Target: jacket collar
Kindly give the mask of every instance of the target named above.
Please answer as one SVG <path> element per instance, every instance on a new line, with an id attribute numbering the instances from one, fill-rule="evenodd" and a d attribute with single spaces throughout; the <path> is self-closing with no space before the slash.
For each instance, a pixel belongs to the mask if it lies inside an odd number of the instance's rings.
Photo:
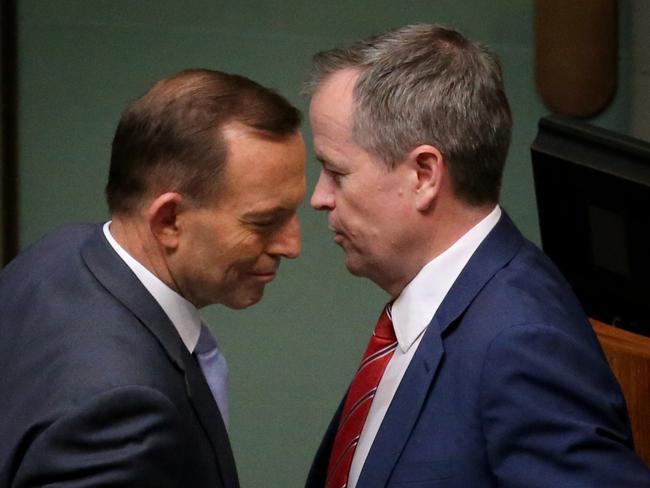
<path id="1" fill-rule="evenodd" d="M 84 244 L 81 250 L 82 257 L 89 269 L 97 279 L 107 290 L 111 294 L 135 315 L 138 319 L 155 337 L 162 346 L 176 367 L 184 370 L 183 350 L 184 346 L 172 323 L 159 305 L 124 262 L 110 246 L 103 233 L 100 225 Z"/>
<path id="2" fill-rule="evenodd" d="M 358 481 L 358 486 L 385 486 L 396 463 L 418 418 L 444 353 L 443 336 L 457 320 L 491 278 L 511 260 L 524 242 L 523 238 L 510 219 L 504 212 L 494 228 L 481 244 L 456 280 L 431 321 L 391 403 L 369 453 Z"/>
<path id="3" fill-rule="evenodd" d="M 101 227 L 97 226 L 96 230 L 82 247 L 81 256 L 91 272 L 106 289 L 111 294 L 135 315 L 143 326 L 147 328 L 161 345 L 174 365 L 184 372 L 188 397 L 212 445 L 219 467 L 224 486 L 235 488 L 239 486 L 234 460 L 226 429 L 215 401 L 195 357 L 189 353 L 171 322 L 160 306 L 106 240 Z"/>

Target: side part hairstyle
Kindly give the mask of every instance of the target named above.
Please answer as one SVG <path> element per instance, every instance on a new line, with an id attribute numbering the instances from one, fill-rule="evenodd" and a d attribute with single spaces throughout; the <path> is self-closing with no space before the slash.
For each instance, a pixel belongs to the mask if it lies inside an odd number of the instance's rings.
<path id="1" fill-rule="evenodd" d="M 423 144 L 433 145 L 441 151 L 449 168 L 454 191 L 458 198 L 470 205 L 481 205 L 498 202 L 503 170 L 511 138 L 512 121 L 510 108 L 504 91 L 501 67 L 495 54 L 482 45 L 471 41 L 455 30 L 438 25 L 418 24 L 407 26 L 354 43 L 350 46 L 322 52 L 314 56 L 311 78 L 306 85 L 306 92 L 312 95 L 331 74 L 344 69 L 358 70 L 359 76 L 354 92 L 352 131 L 355 142 L 390 168 L 395 168 L 412 149 Z"/>
<path id="2" fill-rule="evenodd" d="M 113 140 L 109 175 L 106 193 L 109 209 L 112 214 L 131 214 L 148 194 L 172 191 L 180 193 L 193 204 L 203 205 L 215 197 L 226 161 L 228 149 L 220 130 L 229 123 L 241 123 L 265 138 L 280 139 L 295 133 L 299 128 L 301 119 L 300 112 L 276 92 L 242 76 L 204 69 L 189 69 L 157 82 L 148 92 L 128 106 L 122 115 Z"/>

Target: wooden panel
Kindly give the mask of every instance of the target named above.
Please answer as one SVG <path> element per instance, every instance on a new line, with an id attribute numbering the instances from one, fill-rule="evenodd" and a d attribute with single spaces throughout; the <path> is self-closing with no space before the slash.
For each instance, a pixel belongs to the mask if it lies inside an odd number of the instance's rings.
<path id="1" fill-rule="evenodd" d="M 610 326 L 595 320 L 591 320 L 592 325 L 608 359 L 609 363 L 621 386 L 625 397 L 631 421 L 636 450 L 645 463 L 650 467 L 650 338 L 645 337 Z"/>
<path id="2" fill-rule="evenodd" d="M 617 81 L 617 11 L 616 0 L 535 0 L 535 78 L 538 91 L 547 107 L 556 113 L 572 116 L 585 117 L 593 115 L 605 108 L 611 100 L 615 92 Z"/>

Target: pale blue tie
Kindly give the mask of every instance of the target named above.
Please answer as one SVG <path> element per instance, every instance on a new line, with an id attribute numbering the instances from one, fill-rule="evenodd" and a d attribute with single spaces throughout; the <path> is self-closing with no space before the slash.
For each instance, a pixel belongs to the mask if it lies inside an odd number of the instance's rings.
<path id="1" fill-rule="evenodd" d="M 229 417 L 228 402 L 228 367 L 225 359 L 219 350 L 215 339 L 206 325 L 202 321 L 200 336 L 196 347 L 195 352 L 203 373 L 221 413 L 225 425 L 227 426 Z"/>

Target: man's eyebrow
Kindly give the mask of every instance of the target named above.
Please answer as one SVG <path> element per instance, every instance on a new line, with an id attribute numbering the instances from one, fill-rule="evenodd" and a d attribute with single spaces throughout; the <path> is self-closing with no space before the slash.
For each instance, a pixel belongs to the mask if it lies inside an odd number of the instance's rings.
<path id="1" fill-rule="evenodd" d="M 287 213 L 292 212 L 295 210 L 281 205 L 277 205 L 272 207 L 253 209 L 243 214 L 243 217 L 247 218 L 264 217 Z"/>
<path id="2" fill-rule="evenodd" d="M 317 153 L 314 154 L 316 160 L 320 162 L 322 166 L 323 165 L 328 164 L 328 161 L 326 157 L 321 154 Z"/>
<path id="3" fill-rule="evenodd" d="M 340 168 L 339 167 L 336 163 L 334 163 L 326 157 L 320 154 L 316 153 L 315 152 L 315 156 L 316 160 L 320 162 L 322 166 L 326 169 L 332 169 L 336 170 Z"/>

